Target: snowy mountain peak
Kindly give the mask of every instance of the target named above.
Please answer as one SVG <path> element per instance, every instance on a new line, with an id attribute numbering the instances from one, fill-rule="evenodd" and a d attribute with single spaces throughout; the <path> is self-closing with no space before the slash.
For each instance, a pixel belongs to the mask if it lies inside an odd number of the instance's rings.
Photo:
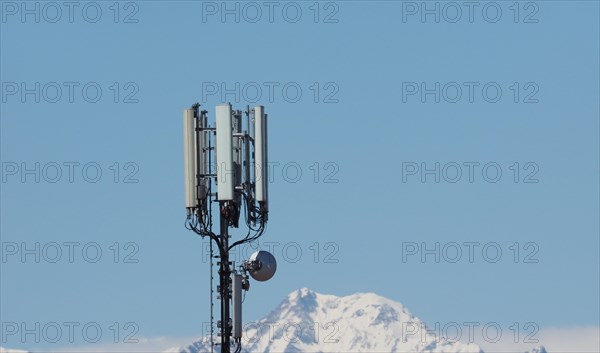
<path id="1" fill-rule="evenodd" d="M 302 288 L 292 292 L 288 295 L 288 299 L 293 300 L 297 298 L 300 298 L 308 296 L 313 296 L 313 297 L 317 295 L 317 293 L 305 287 Z"/>
<path id="2" fill-rule="evenodd" d="M 373 293 L 359 293 L 342 297 L 317 293 L 307 288 L 302 288 L 288 294 L 280 304 L 264 318 L 256 322 L 245 323 L 243 327 L 242 352 L 262 353 L 339 352 L 452 353 L 483 353 L 478 345 L 451 341 L 439 336 L 427 329 L 425 323 L 411 313 L 401 304 Z M 169 349 L 164 353 L 205 353 L 211 351 L 210 337 L 202 337 L 186 347 Z M 0 353 L 28 353 L 23 351 L 0 348 Z M 548 353 L 542 345 L 533 349 L 530 353 Z M 217 345 L 214 352 L 221 351 Z M 215 343 L 220 340 L 215 336 Z"/>
<path id="3" fill-rule="evenodd" d="M 307 288 L 302 288 L 292 292 L 287 296 L 287 299 L 282 302 L 281 305 L 287 304 L 286 307 L 294 307 L 299 306 L 305 309 L 309 309 L 315 307 L 317 304 L 317 296 L 322 296 L 311 290 Z"/>
<path id="4" fill-rule="evenodd" d="M 480 353 L 481 349 L 477 345 L 445 341 L 426 332 L 424 323 L 398 303 L 372 293 L 360 293 L 342 297 L 317 293 L 307 288 L 302 288 L 292 292 L 267 316 L 258 322 L 245 324 L 242 341 L 242 352 L 330 352 L 334 351 L 355 352 L 378 352 L 469 353 Z M 207 339 L 203 338 L 189 346 L 178 350 L 182 353 L 196 353 L 210 350 Z"/>

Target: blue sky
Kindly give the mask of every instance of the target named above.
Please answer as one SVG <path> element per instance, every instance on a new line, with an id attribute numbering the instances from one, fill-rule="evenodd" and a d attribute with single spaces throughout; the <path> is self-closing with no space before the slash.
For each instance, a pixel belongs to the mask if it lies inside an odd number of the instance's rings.
<path id="1" fill-rule="evenodd" d="M 110 324 L 135 322 L 141 337 L 201 335 L 202 322 L 208 321 L 208 271 L 202 240 L 184 228 L 182 110 L 199 100 L 211 114 L 225 89 L 240 89 L 223 97 L 239 109 L 261 103 L 269 114 L 269 159 L 277 163 L 271 186 L 271 218 L 262 242 L 277 242 L 274 252 L 280 263 L 273 281 L 252 284 L 244 309 L 247 320 L 259 320 L 290 291 L 306 286 L 318 292 L 343 295 L 371 291 L 400 302 L 426 322 L 470 321 L 510 323 L 534 322 L 541 327 L 598 326 L 599 302 L 599 4 L 594 1 L 556 1 L 479 3 L 470 19 L 467 6 L 459 1 L 462 17 L 445 3 L 439 3 L 439 23 L 412 2 L 297 2 L 275 7 L 271 21 L 266 2 L 257 2 L 262 16 L 240 2 L 239 24 L 233 15 L 222 17 L 221 2 L 147 1 L 118 3 L 118 14 L 113 2 L 78 3 L 70 20 L 68 8 L 60 5 L 62 16 L 42 3 L 26 2 L 30 9 L 39 4 L 39 21 L 3 0 L 0 33 L 2 194 L 0 202 L 2 250 L 0 308 L 3 322 L 98 322 L 106 331 L 101 342 L 110 342 Z M 71 343 L 9 339 L 0 346 L 51 349 L 83 342 Z M 421 262 L 422 246 L 432 249 L 439 243 L 440 263 L 430 254 Z M 19 259 L 24 246 L 33 248 L 40 243 L 40 263 L 31 254 Z M 447 261 L 455 243 L 463 253 L 458 262 Z M 478 242 L 473 261 L 468 261 L 466 242 Z M 53 242 L 64 252 L 56 264 L 47 261 L 54 253 Z M 73 262 L 68 261 L 66 242 L 76 242 Z M 87 261 L 99 247 L 102 252 L 98 262 Z M 497 262 L 489 261 L 497 247 L 503 251 Z M 434 90 L 439 82 L 439 93 L 421 95 L 423 89 Z M 416 244 L 419 252 L 409 256 L 406 248 Z M 434 169 L 439 162 L 438 172 L 423 175 L 422 168 Z M 468 179 L 468 164 L 474 166 L 473 183 Z M 463 175 L 452 184 L 457 164 Z M 68 163 L 74 167 L 73 182 L 69 182 Z M 39 97 L 21 91 L 37 87 Z M 256 87 L 261 87 L 260 100 L 254 101 Z M 406 175 L 409 166 L 420 170 Z M 62 176 L 53 174 L 59 164 Z M 297 9 L 303 12 L 294 23 Z"/>

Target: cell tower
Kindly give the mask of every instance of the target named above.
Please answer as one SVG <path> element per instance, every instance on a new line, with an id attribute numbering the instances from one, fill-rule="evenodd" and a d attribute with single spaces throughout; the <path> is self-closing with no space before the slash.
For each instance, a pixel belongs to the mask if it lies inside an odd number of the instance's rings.
<path id="1" fill-rule="evenodd" d="M 210 283 L 211 291 L 211 352 L 217 344 L 221 346 L 221 353 L 230 353 L 233 339 L 236 353 L 241 351 L 242 326 L 242 292 L 249 290 L 249 275 L 257 281 L 265 281 L 271 278 L 276 270 L 276 261 L 272 254 L 262 250 L 255 253 L 236 270 L 235 265 L 229 261 L 229 251 L 236 246 L 257 240 L 265 231 L 268 218 L 268 186 L 267 115 L 262 105 L 252 108 L 246 107 L 245 112 L 233 110 L 230 103 L 217 105 L 215 111 L 215 126 L 208 124 L 207 110 L 200 110 L 200 104 L 196 103 L 183 113 L 184 142 L 185 205 L 187 213 L 186 227 L 204 238 L 209 236 L 211 257 Z M 213 258 L 218 258 L 219 283 L 217 290 L 221 304 L 221 319 L 219 323 L 221 342 L 215 343 L 213 339 Z M 229 228 L 239 228 L 241 217 L 248 231 L 244 236 L 230 244 Z M 212 229 L 213 202 L 217 207 L 220 229 L 218 236 Z M 217 256 L 213 253 L 213 242 L 218 252 Z"/>

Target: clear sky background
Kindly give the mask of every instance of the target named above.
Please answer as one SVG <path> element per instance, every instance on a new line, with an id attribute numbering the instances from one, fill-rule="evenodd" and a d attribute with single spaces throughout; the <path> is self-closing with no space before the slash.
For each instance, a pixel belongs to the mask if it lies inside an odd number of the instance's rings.
<path id="1" fill-rule="evenodd" d="M 214 106 L 224 100 L 241 109 L 248 105 L 264 104 L 269 115 L 269 158 L 277 165 L 271 185 L 270 223 L 261 242 L 277 242 L 278 273 L 269 283 L 252 283 L 244 308 L 247 321 L 261 319 L 291 291 L 303 287 L 337 296 L 370 291 L 400 302 L 426 322 L 499 322 L 507 333 L 511 324 L 533 322 L 541 328 L 599 327 L 599 42 L 599 3 L 591 1 L 497 2 L 502 13 L 494 24 L 496 6 L 483 15 L 484 1 L 475 8 L 470 22 L 468 8 L 461 2 L 462 15 L 454 24 L 455 10 L 440 2 L 440 22 L 403 2 L 297 2 L 282 15 L 283 4 L 275 8 L 271 22 L 265 2 L 258 2 L 263 14 L 254 24 L 255 9 L 242 7 L 239 24 L 231 14 L 221 20 L 221 2 L 163 1 L 120 2 L 96 2 L 103 13 L 94 24 L 95 8 L 79 3 L 70 22 L 68 6 L 55 24 L 55 8 L 40 7 L 40 22 L 3 2 L 0 35 L 2 96 L 1 109 L 1 233 L 2 247 L 0 312 L 2 323 L 98 322 L 105 331 L 100 344 L 113 340 L 109 325 L 134 322 L 139 329 L 135 337 L 193 337 L 202 335 L 202 323 L 209 321 L 209 282 L 204 241 L 184 228 L 182 110 L 199 100 L 214 118 Z M 9 339 L 0 346 L 28 349 L 53 349 L 86 345 L 79 334 L 74 343 Z M 440 183 L 431 175 L 403 175 L 403 165 L 433 168 L 440 162 Z M 441 259 L 406 254 L 408 243 L 431 249 L 439 242 Z M 80 251 L 94 241 L 103 252 L 97 263 L 85 260 Z M 38 242 L 47 251 L 36 264 L 33 254 L 20 258 L 24 245 L 33 249 Z M 493 244 L 503 251 L 496 263 L 481 254 L 484 244 Z M 406 94 L 413 87 L 432 89 L 440 82 L 440 103 L 433 94 Z M 483 179 L 482 168 L 487 162 L 500 167 L 503 175 L 493 184 L 494 168 Z M 487 83 L 488 101 L 498 86 L 503 93 L 496 103 L 487 102 L 481 93 Z M 63 253 L 56 263 L 46 262 L 56 254 L 50 243 L 60 243 Z M 462 246 L 462 255 L 455 264 L 447 260 L 454 255 L 454 242 Z M 33 94 L 21 95 L 22 88 L 33 89 L 40 82 L 39 104 Z M 78 242 L 71 264 L 64 242 Z M 470 262 L 465 242 L 480 242 Z M 462 178 L 452 184 L 454 163 L 462 166 Z M 222 86 L 232 89 L 238 81 L 241 91 L 221 97 Z M 52 184 L 54 163 L 62 166 L 62 175 Z M 479 163 L 469 183 L 467 162 Z M 70 182 L 66 163 L 78 162 Z M 255 82 L 262 89 L 259 101 L 253 103 Z M 456 86 L 462 87 L 462 96 L 453 104 Z M 466 82 L 475 82 L 472 103 Z M 62 88 L 62 96 L 54 103 L 56 84 Z M 103 94 L 95 104 L 92 100 L 99 85 Z M 39 161 L 39 171 L 25 174 L 22 166 L 33 170 Z M 84 177 L 81 167 L 96 162 Z M 103 174 L 94 182 L 96 164 Z M 298 6 L 303 15 L 292 24 Z M 73 86 L 73 103 L 69 99 L 68 84 Z M 293 103 L 298 86 L 303 94 Z M 268 85 L 276 85 L 270 100 Z M 514 163 L 520 171 L 515 183 Z"/>

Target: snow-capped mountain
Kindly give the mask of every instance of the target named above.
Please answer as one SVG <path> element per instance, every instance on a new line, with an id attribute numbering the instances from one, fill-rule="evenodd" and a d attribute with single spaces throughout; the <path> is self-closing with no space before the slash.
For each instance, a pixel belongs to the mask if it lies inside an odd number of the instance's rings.
<path id="1" fill-rule="evenodd" d="M 289 294 L 269 315 L 257 322 L 244 324 L 242 343 L 242 352 L 291 352 L 363 352 L 484 353 L 478 345 L 449 341 L 431 332 L 422 321 L 407 310 L 401 304 L 371 293 L 356 294 L 344 297 L 320 294 L 304 288 Z M 209 338 L 205 337 L 186 347 L 170 349 L 168 353 L 193 353 L 210 352 Z M 541 347 L 536 353 L 545 353 L 545 349 Z"/>
<path id="2" fill-rule="evenodd" d="M 445 339 L 433 330 L 429 330 L 425 324 L 400 304 L 372 293 L 361 293 L 343 297 L 320 294 L 304 288 L 291 293 L 268 315 L 259 321 L 244 324 L 242 343 L 242 353 L 293 353 L 308 352 L 312 353 L 343 352 L 435 353 L 484 353 L 478 345 L 458 342 Z M 204 353 L 211 352 L 210 337 L 204 337 L 187 346 L 172 348 L 163 353 Z M 0 353 L 32 353 L 24 350 L 11 350 L 0 347 Z M 547 353 L 544 347 L 536 347 L 529 353 Z M 217 345 L 214 352 L 221 351 Z"/>

